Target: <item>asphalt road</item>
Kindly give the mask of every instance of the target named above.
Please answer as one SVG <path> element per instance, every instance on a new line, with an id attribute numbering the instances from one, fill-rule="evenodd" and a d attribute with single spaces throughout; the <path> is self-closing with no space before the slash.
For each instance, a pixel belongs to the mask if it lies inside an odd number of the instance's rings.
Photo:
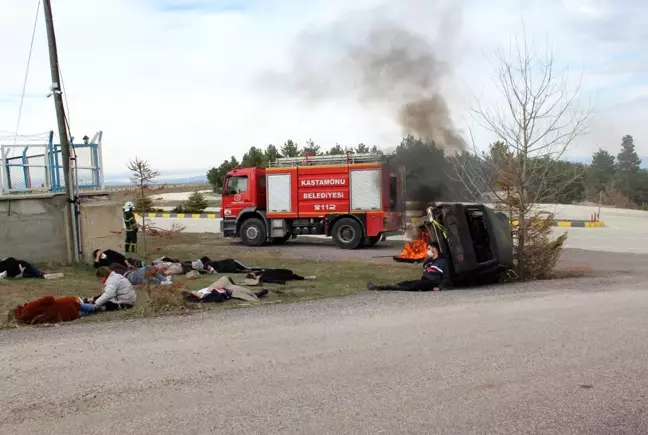
<path id="1" fill-rule="evenodd" d="M 50 328 L 32 328 L 0 333 L 0 433 L 9 434 L 337 434 L 648 434 L 648 340 L 648 293 L 640 287 L 643 280 L 630 271 L 612 276 L 436 293 L 362 293 L 357 296 L 281 306 L 267 306 L 202 315 L 102 324 L 73 324 Z M 646 260 L 637 256 L 636 267 Z"/>

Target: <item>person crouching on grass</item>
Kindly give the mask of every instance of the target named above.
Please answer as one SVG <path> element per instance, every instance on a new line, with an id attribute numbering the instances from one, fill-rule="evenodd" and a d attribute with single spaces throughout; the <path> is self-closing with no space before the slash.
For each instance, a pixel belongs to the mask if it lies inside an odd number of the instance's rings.
<path id="1" fill-rule="evenodd" d="M 129 309 L 134 307 L 137 297 L 136 292 L 132 284 L 124 276 L 112 271 L 108 268 L 102 266 L 97 269 L 96 276 L 104 286 L 103 292 L 100 296 L 82 301 L 88 303 L 93 303 L 97 311 L 113 311 Z"/>
<path id="2" fill-rule="evenodd" d="M 103 266 L 109 267 L 113 264 L 119 264 L 129 269 L 133 269 L 135 267 L 128 260 L 124 255 L 115 251 L 109 249 L 104 251 L 100 249 L 93 250 L 93 267 L 97 269 Z"/>
<path id="3" fill-rule="evenodd" d="M 424 270 L 423 274 L 419 280 L 404 281 L 395 284 L 381 285 L 375 285 L 369 282 L 367 285 L 368 290 L 384 290 L 407 291 L 440 291 L 444 280 L 444 274 L 447 273 L 447 263 L 446 259 L 440 256 L 439 243 L 435 241 L 429 244 L 426 258 L 423 265 Z"/>

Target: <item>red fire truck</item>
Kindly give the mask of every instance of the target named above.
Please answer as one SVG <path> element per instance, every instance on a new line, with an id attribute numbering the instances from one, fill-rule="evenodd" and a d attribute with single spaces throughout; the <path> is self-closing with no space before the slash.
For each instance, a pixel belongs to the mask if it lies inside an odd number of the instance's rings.
<path id="1" fill-rule="evenodd" d="M 226 237 L 239 237 L 246 246 L 260 246 L 267 242 L 282 243 L 299 235 L 330 235 L 341 249 L 352 249 L 374 245 L 382 238 L 399 233 L 404 228 L 404 171 L 379 154 L 348 154 L 337 156 L 308 156 L 278 159 L 267 168 L 237 168 L 227 173 L 224 184 L 221 209 L 221 233 Z"/>

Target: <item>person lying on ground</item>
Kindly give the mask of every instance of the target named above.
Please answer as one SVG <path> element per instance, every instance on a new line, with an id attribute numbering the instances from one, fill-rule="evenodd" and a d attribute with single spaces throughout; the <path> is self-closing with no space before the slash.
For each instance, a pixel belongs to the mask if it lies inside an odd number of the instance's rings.
<path id="1" fill-rule="evenodd" d="M 215 270 L 202 262 L 203 261 L 199 259 L 195 260 L 183 261 L 181 264 L 183 268 L 183 272 L 186 273 L 193 271 L 197 271 L 201 274 L 215 274 L 216 272 Z"/>
<path id="2" fill-rule="evenodd" d="M 197 260 L 191 261 L 184 261 L 164 256 L 153 261 L 153 264 L 162 264 L 168 267 L 172 265 L 176 266 L 179 265 L 183 270 L 173 274 L 187 273 L 192 270 L 198 270 L 199 272 L 211 274 L 220 273 L 245 273 L 263 270 L 263 268 L 247 266 L 234 259 L 225 259 L 213 261 L 208 257 L 204 256 Z"/>
<path id="3" fill-rule="evenodd" d="M 93 257 L 94 261 L 93 266 L 96 269 L 100 267 L 107 267 L 115 263 L 123 265 L 129 269 L 133 268 L 133 266 L 124 255 L 115 251 L 110 249 L 103 251 L 100 249 L 96 249 L 93 253 Z"/>
<path id="4" fill-rule="evenodd" d="M 155 266 L 145 266 L 126 273 L 124 276 L 134 285 L 139 285 L 148 282 L 155 285 L 168 285 L 172 284 L 171 277 L 164 274 Z"/>
<path id="5" fill-rule="evenodd" d="M 83 302 L 95 304 L 94 305 L 98 311 L 113 311 L 129 309 L 133 308 L 136 302 L 137 295 L 133 285 L 123 276 L 110 270 L 109 268 L 102 266 L 97 269 L 96 276 L 104 286 L 103 293 L 97 297 L 85 300 Z"/>
<path id="6" fill-rule="evenodd" d="M 155 264 L 162 272 L 164 274 L 168 276 L 178 275 L 185 274 L 184 269 L 180 263 L 172 263 L 166 262 L 164 263 L 159 263 Z"/>
<path id="7" fill-rule="evenodd" d="M 45 296 L 45 297 L 31 301 L 21 306 L 17 306 L 13 312 L 13 316 L 20 322 L 28 324 L 39 324 L 65 322 L 69 322 L 88 315 L 92 313 L 96 310 L 94 305 L 85 303 L 78 297 L 68 296 L 61 297 Z"/>
<path id="8" fill-rule="evenodd" d="M 8 257 L 0 262 L 0 279 L 9 278 L 17 279 L 24 278 L 56 279 L 59 279 L 65 276 L 61 273 L 46 274 L 26 261 L 22 260 L 18 260 L 12 257 Z"/>
<path id="9" fill-rule="evenodd" d="M 247 266 L 234 259 L 226 259 L 213 261 L 208 256 L 204 256 L 197 260 L 180 262 L 179 260 L 167 257 L 162 257 L 152 262 L 155 264 L 174 264 L 181 263 L 184 274 L 193 270 L 197 271 L 202 274 L 229 273 L 250 273 L 249 279 L 265 283 L 286 284 L 287 281 L 296 280 L 312 280 L 316 277 L 305 277 L 295 274 L 293 271 L 285 269 L 268 269 L 261 267 L 253 267 Z M 252 286 L 257 284 L 248 284 Z"/>
<path id="10" fill-rule="evenodd" d="M 214 270 L 206 270 L 204 265 L 200 260 L 192 261 L 182 261 L 166 257 L 162 257 L 151 262 L 162 272 L 167 276 L 185 274 L 192 271 L 196 271 L 201 274 L 214 274 Z"/>
<path id="11" fill-rule="evenodd" d="M 204 256 L 199 259 L 203 264 L 206 270 L 213 270 L 217 273 L 247 273 L 255 271 L 260 271 L 264 268 L 256 267 L 252 267 L 245 265 L 238 261 L 230 258 L 218 260 L 211 260 L 208 256 Z"/>
<path id="12" fill-rule="evenodd" d="M 191 292 L 183 292 L 182 295 L 187 302 L 198 303 L 223 302 L 229 299 L 239 299 L 252 302 L 257 302 L 259 298 L 265 296 L 269 293 L 268 289 L 264 289 L 260 291 L 254 292 L 242 286 L 236 285 L 232 278 L 225 276 L 205 288 Z"/>
<path id="13" fill-rule="evenodd" d="M 140 285 L 148 282 L 155 285 L 168 285 L 172 284 L 171 277 L 164 274 L 159 266 L 147 266 L 134 269 L 129 269 L 122 265 L 115 263 L 107 267 L 112 271 L 127 278 L 132 285 Z"/>
<path id="14" fill-rule="evenodd" d="M 433 241 L 428 247 L 427 257 L 423 265 L 424 270 L 423 274 L 419 280 L 404 281 L 395 284 L 381 285 L 375 285 L 371 283 L 366 284 L 369 290 L 385 290 L 408 291 L 440 291 L 445 281 L 447 270 L 447 260 L 440 255 L 439 244 Z"/>
<path id="15" fill-rule="evenodd" d="M 168 275 L 185 273 L 193 271 L 197 271 L 202 274 L 231 273 L 251 273 L 248 277 L 250 285 L 257 285 L 260 283 L 265 283 L 286 284 L 287 281 L 298 280 L 312 280 L 316 278 L 312 276 L 306 277 L 295 274 L 292 270 L 282 269 L 268 269 L 260 267 L 253 267 L 247 266 L 234 259 L 226 259 L 213 261 L 208 256 L 204 256 L 199 259 L 191 261 L 182 261 L 167 257 L 162 257 L 153 261 L 154 264 L 165 268 Z M 258 281 L 252 284 L 252 280 Z"/>
<path id="16" fill-rule="evenodd" d="M 266 284 L 279 284 L 284 285 L 289 281 L 316 280 L 315 276 L 304 277 L 296 274 L 291 270 L 285 269 L 266 269 L 260 271 L 250 272 L 246 277 L 243 284 L 246 285 L 253 286 L 265 283 Z"/>

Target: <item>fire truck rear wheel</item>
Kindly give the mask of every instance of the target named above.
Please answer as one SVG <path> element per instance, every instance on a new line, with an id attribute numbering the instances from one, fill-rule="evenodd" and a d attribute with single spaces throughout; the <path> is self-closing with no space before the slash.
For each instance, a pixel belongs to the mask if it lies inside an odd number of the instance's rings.
<path id="1" fill-rule="evenodd" d="M 265 224 L 260 219 L 256 218 L 250 218 L 245 221 L 242 225 L 240 231 L 240 237 L 243 243 L 247 246 L 251 246 L 256 247 L 261 246 L 265 243 L 266 239 L 266 231 Z"/>
<path id="2" fill-rule="evenodd" d="M 332 235 L 335 242 L 341 249 L 357 249 L 363 245 L 364 239 L 363 229 L 359 222 L 351 218 L 343 218 L 336 222 L 332 229 Z"/>

